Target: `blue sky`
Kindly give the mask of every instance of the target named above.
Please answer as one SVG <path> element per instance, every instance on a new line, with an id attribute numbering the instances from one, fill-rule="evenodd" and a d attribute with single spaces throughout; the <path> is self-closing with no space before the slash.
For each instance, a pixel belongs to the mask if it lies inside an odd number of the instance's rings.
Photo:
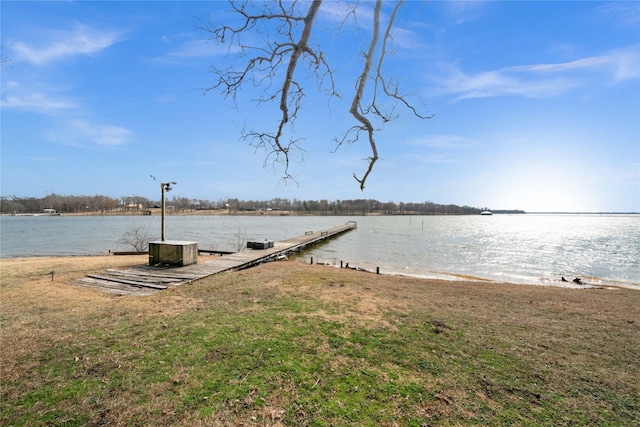
<path id="1" fill-rule="evenodd" d="M 334 138 L 356 123 L 348 114 L 356 74 L 361 64 L 360 45 L 371 33 L 365 18 L 374 5 L 363 1 L 358 30 L 350 21 L 337 31 L 342 3 L 325 0 L 310 42 L 321 45 L 335 73 L 336 86 L 342 98 L 328 101 L 310 84 L 295 135 L 304 139 L 304 155 L 292 158 L 291 171 L 297 183 L 282 183 L 282 168 L 264 165 L 265 154 L 239 139 L 243 125 L 272 130 L 278 105 L 256 105 L 254 90 L 241 92 L 237 108 L 217 92 L 202 90 L 213 85 L 210 64 L 227 65 L 226 48 L 206 40 L 208 34 L 197 28 L 200 17 L 221 23 L 234 22 L 227 2 L 109 2 L 105 1 L 1 2 L 2 57 L 9 59 L 1 69 L 1 195 L 42 197 L 48 193 L 121 196 L 138 195 L 159 200 L 159 181 L 177 181 L 173 196 L 212 200 L 231 198 L 262 200 L 276 198 L 333 200 L 367 198 L 383 201 L 451 203 L 497 209 L 523 209 L 529 211 L 640 211 L 640 2 L 406 2 L 396 22 L 393 45 L 384 72 L 400 81 L 403 91 L 421 96 L 420 110 L 435 117 L 422 121 L 397 106 L 398 119 L 385 124 L 376 136 L 380 158 L 363 192 L 351 175 L 364 172 L 369 148 L 363 141 L 335 149 Z"/>

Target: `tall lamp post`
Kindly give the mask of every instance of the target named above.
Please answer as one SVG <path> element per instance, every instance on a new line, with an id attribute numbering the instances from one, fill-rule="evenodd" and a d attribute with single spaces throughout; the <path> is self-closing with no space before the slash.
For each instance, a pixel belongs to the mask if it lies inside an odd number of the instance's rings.
<path id="1" fill-rule="evenodd" d="M 165 238 L 165 192 L 171 191 L 171 184 L 176 185 L 178 184 L 175 182 L 171 182 L 167 183 L 160 183 L 161 189 L 161 240 L 163 241 L 167 240 Z"/>

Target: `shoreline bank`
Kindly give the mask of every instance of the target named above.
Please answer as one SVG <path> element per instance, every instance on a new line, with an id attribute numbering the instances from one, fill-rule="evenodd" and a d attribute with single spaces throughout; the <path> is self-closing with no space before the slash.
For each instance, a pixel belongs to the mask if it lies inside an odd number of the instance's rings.
<path id="1" fill-rule="evenodd" d="M 297 255 L 286 261 L 275 261 L 294 263 L 306 265 L 315 265 L 340 270 L 361 272 L 373 275 L 401 278 L 415 279 L 427 282 L 450 283 L 470 285 L 489 284 L 511 286 L 525 286 L 580 290 L 623 290 L 638 291 L 639 289 L 629 286 L 610 284 L 602 284 L 594 285 L 586 283 L 576 284 L 571 282 L 545 283 L 519 283 L 496 280 L 453 273 L 438 273 L 428 277 L 418 274 L 412 274 L 378 268 L 374 269 L 356 264 L 346 264 L 342 266 L 328 262 L 316 261 L 310 263 L 310 259 L 302 255 Z M 103 268 L 110 265 L 114 268 L 121 266 L 136 266 L 148 264 L 148 253 L 117 255 L 110 253 L 106 254 L 82 255 L 52 255 L 0 258 L 0 272 L 18 265 L 38 264 L 52 266 L 51 271 L 55 271 L 54 265 L 67 264 L 74 264 L 77 271 L 83 271 L 83 265 L 90 272 L 90 267 Z M 221 256 L 215 254 L 200 254 L 198 262 L 204 262 Z M 46 275 L 50 275 L 49 271 Z"/>

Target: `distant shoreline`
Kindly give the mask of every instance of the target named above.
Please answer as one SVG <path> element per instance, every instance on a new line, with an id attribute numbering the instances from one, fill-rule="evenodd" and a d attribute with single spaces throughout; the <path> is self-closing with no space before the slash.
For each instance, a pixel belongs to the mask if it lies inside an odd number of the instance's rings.
<path id="1" fill-rule="evenodd" d="M 409 212 L 389 214 L 377 212 L 361 213 L 347 213 L 343 212 L 333 213 L 311 213 L 291 211 L 238 211 L 230 212 L 222 210 L 193 210 L 195 211 L 166 212 L 166 216 L 276 216 L 311 216 L 309 217 L 322 216 L 477 216 L 480 214 L 434 213 Z M 0 216 L 35 217 L 66 216 L 78 217 L 95 216 L 127 216 L 131 217 L 142 216 L 161 216 L 160 209 L 150 209 L 145 213 L 141 211 L 137 212 L 77 212 L 49 214 L 43 213 L 35 213 L 1 214 Z M 491 212 L 495 215 L 640 215 L 640 212 L 535 212 L 513 211 L 504 211 L 498 210 Z"/>

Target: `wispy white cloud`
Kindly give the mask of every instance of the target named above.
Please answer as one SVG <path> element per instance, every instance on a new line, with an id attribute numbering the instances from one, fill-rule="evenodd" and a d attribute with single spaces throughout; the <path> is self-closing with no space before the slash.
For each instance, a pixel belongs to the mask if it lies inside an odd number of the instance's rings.
<path id="1" fill-rule="evenodd" d="M 19 80 L 8 80 L 3 82 L 0 103 L 0 108 L 4 110 L 17 110 L 52 116 L 58 116 L 78 109 L 79 105 L 72 97 L 63 95 L 64 91 L 51 85 L 39 83 L 18 81 Z"/>
<path id="2" fill-rule="evenodd" d="M 391 34 L 392 42 L 392 48 L 401 48 L 415 53 L 416 50 L 425 48 L 425 44 L 420 35 L 414 31 L 403 28 L 397 27 L 392 30 Z"/>
<path id="3" fill-rule="evenodd" d="M 3 82 L 3 91 L 0 105 L 2 109 L 13 109 L 55 117 L 54 128 L 47 132 L 47 136 L 53 141 L 79 147 L 112 147 L 128 143 L 132 132 L 124 127 L 107 124 L 98 124 L 89 120 L 77 118 L 87 116 L 87 107 L 68 95 L 69 87 L 61 87 L 46 81 L 47 74 L 40 73 L 40 80 L 21 82 L 14 80 Z M 55 62 L 82 55 L 94 55 L 120 41 L 124 33 L 120 31 L 104 31 L 77 23 L 69 30 L 41 30 L 30 40 L 8 41 L 7 46 L 11 51 L 10 55 L 15 62 L 41 67 Z"/>
<path id="4" fill-rule="evenodd" d="M 490 2 L 479 0 L 474 0 L 472 1 L 450 1 L 445 3 L 447 15 L 456 25 L 464 24 L 480 18 L 484 13 L 487 6 Z"/>
<path id="5" fill-rule="evenodd" d="M 612 77 L 614 81 L 620 81 L 640 77 L 640 47 L 636 47 L 629 49 L 621 49 L 612 51 L 603 55 L 584 58 L 564 63 L 550 64 L 544 64 L 506 68 L 505 71 L 540 73 L 548 75 L 571 72 L 592 72 L 596 73 L 600 72 L 605 73 Z"/>
<path id="6" fill-rule="evenodd" d="M 470 74 L 466 74 L 456 68 L 451 68 L 447 76 L 439 82 L 441 92 L 456 95 L 457 100 L 469 98 L 504 96 L 549 97 L 576 87 L 578 82 L 560 77 L 554 78 L 533 78 L 522 75 L 518 76 L 513 70 L 507 69 Z"/>
<path id="7" fill-rule="evenodd" d="M 40 93 L 30 93 L 22 95 L 13 94 L 7 96 L 0 101 L 0 105 L 2 109 L 19 109 L 49 115 L 54 115 L 63 111 L 67 111 L 76 107 L 75 103 L 71 101 L 63 99 L 55 99 L 46 94 Z"/>
<path id="8" fill-rule="evenodd" d="M 414 154 L 411 158 L 416 162 L 422 164 L 455 164 L 460 163 L 460 159 L 453 156 L 449 154 L 441 153 L 430 153 L 428 154 Z"/>
<path id="9" fill-rule="evenodd" d="M 148 62 L 160 64 L 181 64 L 188 60 L 202 58 L 211 58 L 237 52 L 241 49 L 236 46 L 224 45 L 220 45 L 212 41 L 201 39 L 186 42 L 182 44 L 177 48 L 160 57 L 151 58 Z"/>
<path id="10" fill-rule="evenodd" d="M 226 47 L 206 40 L 193 40 L 183 44 L 180 48 L 168 54 L 168 57 L 181 58 L 208 57 L 226 53 L 227 51 Z"/>
<path id="11" fill-rule="evenodd" d="M 415 140 L 410 141 L 410 145 L 413 145 L 427 148 L 444 149 L 459 149 L 472 147 L 478 145 L 478 142 L 462 135 L 448 134 L 438 134 L 434 135 L 425 135 Z"/>
<path id="12" fill-rule="evenodd" d="M 623 27 L 636 27 L 640 26 L 640 4 L 636 1 L 628 1 L 626 2 L 616 2 L 608 3 L 596 8 L 595 12 L 597 16 L 611 22 L 616 26 Z"/>
<path id="13" fill-rule="evenodd" d="M 77 146 L 88 147 L 92 146 L 107 147 L 120 146 L 128 143 L 132 132 L 128 129 L 119 126 L 98 124 L 85 120 L 71 120 L 59 125 L 56 129 L 49 132 L 49 138 L 55 142 L 73 146 Z"/>
<path id="14" fill-rule="evenodd" d="M 371 28 L 371 24 L 373 16 L 373 8 L 371 3 L 363 2 L 357 5 L 344 2 L 324 2 L 319 11 L 319 16 L 324 19 L 334 24 L 351 23 L 357 22 L 359 25 L 363 25 L 364 28 Z M 357 7 L 355 14 L 354 12 L 354 7 Z"/>
<path id="15" fill-rule="evenodd" d="M 121 40 L 123 32 L 117 31 L 102 31 L 77 23 L 74 28 L 66 31 L 58 30 L 42 30 L 38 36 L 44 39 L 40 42 L 15 41 L 8 45 L 12 53 L 12 58 L 16 61 L 23 61 L 37 65 L 43 65 L 63 58 L 81 55 L 91 55 L 99 52 L 115 44 Z"/>
<path id="16" fill-rule="evenodd" d="M 342 2 L 325 2 L 320 9 L 320 14 L 321 18 L 329 22 L 332 29 L 337 25 L 343 25 L 342 31 L 349 31 L 351 26 L 368 31 L 373 28 L 373 5 L 369 2 L 364 2 L 349 4 Z M 420 35 L 416 32 L 410 29 L 403 27 L 396 20 L 392 29 L 389 49 L 400 49 L 412 50 L 424 48 L 424 44 Z M 381 14 L 381 32 L 385 29 L 389 19 L 389 15 L 383 11 Z"/>
<path id="17" fill-rule="evenodd" d="M 607 84 L 613 84 L 640 77 L 640 49 L 635 46 L 630 48 L 615 50 L 599 55 L 562 63 L 537 64 L 507 67 L 492 71 L 487 71 L 474 74 L 465 73 L 456 67 L 450 67 L 444 72 L 446 76 L 437 82 L 442 92 L 456 95 L 456 99 L 503 96 L 518 96 L 540 98 L 556 96 L 578 88 L 592 85 L 597 82 Z"/>
<path id="18" fill-rule="evenodd" d="M 436 134 L 434 135 L 424 135 L 416 139 L 409 141 L 409 145 L 413 147 L 418 147 L 418 149 L 410 149 L 407 154 L 412 160 L 424 164 L 458 164 L 463 162 L 462 157 L 464 152 L 481 144 L 477 141 L 461 135 L 451 134 Z"/>
<path id="19" fill-rule="evenodd" d="M 78 117 L 86 116 L 87 112 L 86 108 L 72 100 L 66 99 L 55 94 L 48 94 L 39 92 L 24 93 L 20 91 L 24 85 L 14 81 L 5 82 L 3 97 L 0 101 L 0 108 L 18 110 L 54 117 L 54 128 L 47 132 L 48 138 L 55 142 L 78 147 L 110 147 L 123 145 L 129 143 L 132 132 L 124 127 L 106 124 L 97 124 L 87 119 L 78 119 Z"/>

